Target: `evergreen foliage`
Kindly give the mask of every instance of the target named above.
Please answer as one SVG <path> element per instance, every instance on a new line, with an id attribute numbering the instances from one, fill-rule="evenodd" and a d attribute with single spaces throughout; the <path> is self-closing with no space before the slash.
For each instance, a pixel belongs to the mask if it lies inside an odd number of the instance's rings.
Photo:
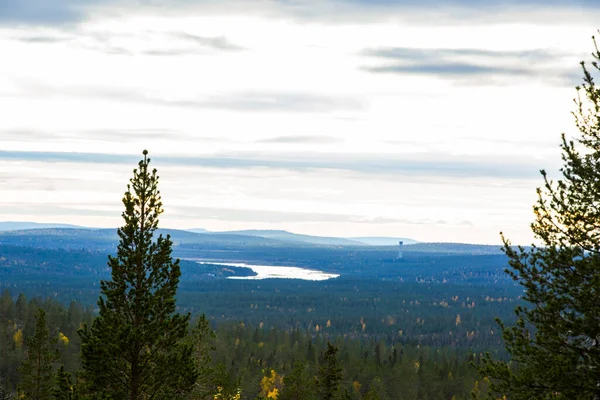
<path id="1" fill-rule="evenodd" d="M 41 400 L 50 400 L 52 397 L 52 388 L 54 383 L 53 364 L 58 360 L 59 356 L 58 351 L 54 348 L 58 338 L 52 338 L 46 324 L 45 311 L 40 308 L 35 316 L 36 320 L 34 335 L 27 340 L 27 355 L 20 369 L 22 376 L 21 384 L 19 390 L 22 394 L 24 399 Z"/>
<path id="2" fill-rule="evenodd" d="M 582 62 L 584 82 L 577 90 L 575 120 L 580 134 L 572 141 L 562 134 L 562 178 L 553 182 L 542 169 L 543 188 L 538 189 L 538 201 L 534 207 L 535 217 L 531 230 L 543 245 L 527 251 L 513 249 L 505 238 L 504 250 L 510 259 L 508 273 L 523 286 L 527 305 L 516 308 L 517 323 L 509 328 L 500 322 L 507 349 L 512 357 L 512 363 L 495 361 L 488 355 L 479 367 L 483 375 L 492 378 L 489 392 L 490 398 L 502 394 L 511 399 L 600 399 L 600 92 L 586 64 Z M 594 52 L 593 69 L 598 70 L 599 51 L 597 45 Z"/>
<path id="3" fill-rule="evenodd" d="M 291 372 L 283 378 L 283 388 L 278 396 L 278 400 L 315 400 L 311 375 L 310 374 L 304 363 L 300 361 L 296 361 Z"/>
<path id="4" fill-rule="evenodd" d="M 212 361 L 211 353 L 215 351 L 215 345 L 216 335 L 205 315 L 203 313 L 198 320 L 189 338 L 194 350 L 193 353 L 197 366 L 198 372 L 198 378 L 195 383 L 191 392 L 189 398 L 195 400 L 212 400 L 218 393 L 222 393 L 223 389 L 219 392 L 219 387 L 223 388 L 223 383 L 219 379 L 218 369 L 213 366 Z"/>
<path id="5" fill-rule="evenodd" d="M 327 345 L 327 349 L 323 354 L 320 368 L 317 377 L 316 387 L 317 397 L 323 400 L 332 400 L 338 398 L 342 379 L 342 374 L 343 370 L 337 359 L 338 348 L 328 342 Z"/>
<path id="6" fill-rule="evenodd" d="M 53 395 L 55 400 L 77 400 L 78 396 L 76 390 L 71 382 L 71 374 L 65 371 L 64 366 L 61 366 L 57 372 L 56 377 L 56 384 L 53 390 Z"/>
<path id="7" fill-rule="evenodd" d="M 163 211 L 156 170 L 149 170 L 150 161 L 145 150 L 142 159 L 134 171 L 123 200 L 125 210 L 122 214 L 125 224 L 117 231 L 120 239 L 116 257 L 109 256 L 109 265 L 111 269 L 111 280 L 101 282 L 101 296 L 98 302 L 99 314 L 89 329 L 86 325 L 80 332 L 82 342 L 81 355 L 87 389 L 92 396 L 118 400 L 159 399 L 172 399 L 185 398 L 195 382 L 197 374 L 192 354 L 192 346 L 183 342 L 188 328 L 189 315 L 179 315 L 176 311 L 175 297 L 180 275 L 179 260 L 172 261 L 171 252 L 172 243 L 169 236 L 154 238 L 159 216 Z"/>

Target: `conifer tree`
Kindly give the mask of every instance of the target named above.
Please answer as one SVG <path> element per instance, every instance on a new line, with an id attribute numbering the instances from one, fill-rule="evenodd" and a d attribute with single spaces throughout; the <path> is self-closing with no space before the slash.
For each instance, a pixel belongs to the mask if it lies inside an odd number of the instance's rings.
<path id="1" fill-rule="evenodd" d="M 53 391 L 53 395 L 55 400 L 77 400 L 78 398 L 76 391 L 74 387 L 71 382 L 71 374 L 65 371 L 62 365 L 57 372 L 56 377 L 56 385 Z"/>
<path id="2" fill-rule="evenodd" d="M 192 332 L 189 339 L 194 349 L 193 354 L 198 367 L 198 378 L 189 396 L 190 399 L 197 400 L 212 400 L 219 391 L 218 389 L 219 385 L 216 369 L 212 364 L 212 358 L 211 353 L 216 350 L 214 342 L 216 338 L 216 334 L 211 327 L 210 323 L 204 314 L 202 314 Z"/>
<path id="3" fill-rule="evenodd" d="M 45 313 L 41 308 L 35 316 L 36 320 L 35 330 L 32 337 L 28 338 L 26 342 L 27 348 L 27 355 L 20 369 L 22 376 L 21 383 L 18 390 L 22 393 L 24 399 L 41 400 L 48 400 L 52 399 L 52 390 L 54 382 L 53 365 L 59 358 L 58 352 L 54 347 L 58 338 L 52 338 L 46 324 Z"/>
<path id="4" fill-rule="evenodd" d="M 343 370 L 338 362 L 337 357 L 338 348 L 327 342 L 327 350 L 323 353 L 321 363 L 316 380 L 316 386 L 317 398 L 321 400 L 332 400 L 337 398 L 340 394 L 340 388 Z"/>
<path id="5" fill-rule="evenodd" d="M 588 67 L 582 62 L 584 82 L 577 90 L 575 118 L 579 134 L 572 141 L 562 134 L 562 177 L 554 183 L 542 169 L 544 184 L 538 191 L 538 201 L 534 207 L 535 219 L 531 229 L 542 244 L 529 249 L 513 248 L 508 240 L 504 239 L 504 251 L 508 255 L 510 268 L 506 271 L 523 286 L 525 305 L 516 308 L 517 323 L 509 328 L 500 322 L 506 347 L 512 358 L 512 364 L 494 360 L 487 354 L 479 368 L 484 376 L 491 378 L 490 396 L 507 395 L 509 399 L 600 399 L 600 89 L 596 85 Z M 594 38 L 593 69 L 599 70 L 600 53 Z"/>
<path id="6" fill-rule="evenodd" d="M 155 238 L 159 216 L 163 211 L 156 169 L 149 170 L 150 161 L 145 150 L 142 159 L 134 171 L 123 200 L 125 210 L 122 214 L 124 225 L 118 229 L 119 242 L 116 257 L 110 256 L 108 264 L 111 269 L 111 280 L 101 282 L 101 295 L 98 302 L 99 314 L 90 327 L 86 326 L 79 331 L 82 341 L 81 352 L 83 375 L 88 391 L 95 397 L 119 400 L 174 399 L 185 398 L 191 389 L 197 376 L 191 345 L 184 343 L 190 316 L 176 313 L 175 297 L 180 275 L 179 260 L 172 261 L 171 252 L 172 243 L 169 236 Z"/>
<path id="7" fill-rule="evenodd" d="M 283 378 L 283 383 L 284 385 L 277 399 L 280 400 L 313 400 L 314 398 L 313 388 L 311 384 L 311 378 L 305 364 L 300 361 L 296 361 L 291 372 Z"/>

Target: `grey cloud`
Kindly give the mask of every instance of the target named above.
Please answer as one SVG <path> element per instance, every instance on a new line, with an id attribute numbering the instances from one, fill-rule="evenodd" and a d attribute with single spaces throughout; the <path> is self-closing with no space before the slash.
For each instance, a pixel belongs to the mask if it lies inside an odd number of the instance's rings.
<path id="1" fill-rule="evenodd" d="M 73 208 L 66 206 L 59 206 L 51 204 L 38 204 L 16 203 L 2 203 L 3 209 L 6 214 L 10 214 L 15 216 L 22 215 L 30 215 L 34 214 L 38 215 L 67 216 L 77 215 L 86 216 L 114 217 L 119 215 L 120 208 L 118 203 L 114 203 L 114 210 L 100 209 L 94 208 L 94 205 L 90 205 L 86 208 Z"/>
<path id="2" fill-rule="evenodd" d="M 481 83 L 488 83 L 496 77 L 505 77 L 535 79 L 541 79 L 560 85 L 575 85 L 578 78 L 568 69 L 562 67 L 556 67 L 556 62 L 565 57 L 573 55 L 554 53 L 544 49 L 536 49 L 520 51 L 492 51 L 484 49 L 470 49 L 458 48 L 454 49 L 434 48 L 430 49 L 418 48 L 394 47 L 396 48 L 376 48 L 366 49 L 361 53 L 365 56 L 384 61 L 384 64 L 362 66 L 363 70 L 374 73 L 410 74 L 429 75 L 451 78 L 456 81 L 476 84 Z"/>
<path id="3" fill-rule="evenodd" d="M 441 154 L 392 156 L 379 154 L 369 155 L 352 155 L 325 153 L 310 155 L 254 153 L 250 156 L 242 154 L 231 154 L 227 156 L 200 156 L 196 157 L 152 156 L 157 164 L 176 165 L 191 167 L 238 168 L 268 168 L 289 170 L 297 172 L 316 170 L 337 170 L 376 175 L 400 175 L 420 177 L 435 177 L 439 179 L 485 178 L 502 178 L 518 180 L 539 178 L 539 168 L 557 169 L 556 161 L 542 161 L 529 158 L 500 158 L 496 159 L 480 156 L 453 156 Z M 138 155 L 120 155 L 108 154 L 13 151 L 0 151 L 0 159 L 55 162 L 132 164 L 138 161 Z"/>
<path id="4" fill-rule="evenodd" d="M 37 142 L 47 140 L 67 140 L 90 139 L 107 141 L 112 142 L 130 142 L 144 140 L 167 139 L 173 141 L 178 141 L 189 140 L 210 142 L 223 141 L 226 139 L 211 137 L 204 137 L 192 136 L 178 130 L 164 129 L 148 128 L 146 129 L 94 129 L 70 130 L 46 131 L 42 129 L 0 129 L 0 138 L 7 141 L 30 142 Z"/>
<path id="5" fill-rule="evenodd" d="M 174 32 L 172 36 L 194 42 L 202 46 L 204 46 L 219 50 L 231 51 L 235 51 L 244 50 L 244 47 L 238 45 L 231 42 L 225 37 L 221 36 L 215 37 L 208 37 L 191 34 L 183 32 Z"/>
<path id="6" fill-rule="evenodd" d="M 169 218 L 174 219 L 188 219 L 192 218 L 205 219 L 216 219 L 224 221 L 235 221 L 277 223 L 310 222 L 344 222 L 378 224 L 401 223 L 410 224 L 432 224 L 434 221 L 423 220 L 398 219 L 385 217 L 378 217 L 374 218 L 357 215 L 341 214 L 316 213 L 312 212 L 295 212 L 248 209 L 238 209 L 207 207 L 176 206 L 169 209 Z"/>
<path id="7" fill-rule="evenodd" d="M 48 44 L 61 43 L 68 42 L 74 39 L 69 37 L 55 36 L 46 35 L 48 36 L 35 35 L 37 36 L 21 36 L 13 38 L 21 42 L 29 43 Z"/>
<path id="8" fill-rule="evenodd" d="M 559 55 L 543 49 L 538 49 L 519 51 L 493 51 L 485 49 L 451 48 L 434 48 L 430 49 L 420 48 L 395 47 L 391 48 L 375 48 L 363 50 L 363 54 L 370 56 L 403 61 L 413 61 L 417 60 L 424 61 L 430 61 L 433 59 L 462 56 L 477 57 L 486 57 L 498 59 L 512 58 L 514 59 L 536 61 L 546 61 L 555 59 Z"/>
<path id="9" fill-rule="evenodd" d="M 506 68 L 485 66 L 463 63 L 445 63 L 442 62 L 433 64 L 424 63 L 413 65 L 392 65 L 369 67 L 364 67 L 365 70 L 376 73 L 402 73 L 446 76 L 459 75 L 477 75 L 500 74 L 526 76 L 530 76 L 534 73 L 526 69 L 514 68 Z"/>
<path id="10" fill-rule="evenodd" d="M 326 144 L 339 143 L 343 141 L 340 139 L 328 136 L 302 135 L 291 135 L 289 136 L 282 136 L 274 137 L 256 141 L 256 143 L 271 143 L 294 144 L 301 144 L 305 143 L 320 144 Z"/>
<path id="11" fill-rule="evenodd" d="M 342 110 L 355 111 L 365 109 L 368 104 L 361 98 L 351 98 L 307 93 L 293 92 L 248 91 L 209 95 L 201 99 L 166 100 L 158 97 L 151 97 L 141 92 L 116 88 L 92 87 L 55 87 L 47 85 L 29 82 L 19 82 L 25 96 L 47 97 L 62 96 L 79 97 L 148 104 L 158 106 L 178 107 L 200 109 L 217 109 L 256 112 L 262 111 L 305 112 L 327 113 Z"/>
<path id="12" fill-rule="evenodd" d="M 441 1 L 427 0 L 325 0 L 317 2 L 309 0 L 254 0 L 250 2 L 246 0 L 222 0 L 216 1 L 200 0 L 6 0 L 0 0 L 0 24 L 25 24 L 60 25 L 82 22 L 87 16 L 93 6 L 102 5 L 117 7 L 128 6 L 167 13 L 193 11 L 202 12 L 203 15 L 222 14 L 227 12 L 295 19 L 304 21 L 351 22 L 364 22 L 385 19 L 395 16 L 400 19 L 409 11 L 413 11 L 410 16 L 412 22 L 418 21 L 424 24 L 438 24 L 453 20 L 458 23 L 471 19 L 492 20 L 501 12 L 510 12 L 515 21 L 534 18 L 547 22 L 546 15 L 540 15 L 540 9 L 572 9 L 594 21 L 594 17 L 588 12 L 598 10 L 598 2 L 594 0 L 580 0 L 575 3 L 571 0 L 447 0 Z M 554 19 L 559 22 L 561 16 L 558 12 Z M 537 12 L 523 13 L 522 10 Z"/>

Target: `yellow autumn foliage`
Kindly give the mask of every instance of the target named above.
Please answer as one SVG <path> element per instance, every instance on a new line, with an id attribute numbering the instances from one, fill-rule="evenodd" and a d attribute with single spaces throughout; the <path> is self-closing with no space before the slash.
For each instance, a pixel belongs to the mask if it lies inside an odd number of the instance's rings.
<path id="1" fill-rule="evenodd" d="M 276 372 L 275 370 L 271 369 L 270 374 L 263 377 L 260 383 L 261 391 L 259 396 L 265 397 L 269 399 L 277 399 L 280 390 L 283 386 L 283 377 Z"/>
<path id="2" fill-rule="evenodd" d="M 217 389 L 219 391 L 213 396 L 213 400 L 240 400 L 241 398 L 241 389 L 237 389 L 237 390 L 236 394 L 228 396 L 222 393 L 223 389 L 220 385 Z"/>
<path id="3" fill-rule="evenodd" d="M 59 332 L 58 338 L 61 343 L 63 343 L 64 346 L 68 346 L 70 341 L 68 337 L 61 332 Z"/>
<path id="4" fill-rule="evenodd" d="M 23 344 L 23 334 L 22 329 L 18 329 L 14 334 L 13 336 L 13 340 L 17 348 L 21 348 Z"/>

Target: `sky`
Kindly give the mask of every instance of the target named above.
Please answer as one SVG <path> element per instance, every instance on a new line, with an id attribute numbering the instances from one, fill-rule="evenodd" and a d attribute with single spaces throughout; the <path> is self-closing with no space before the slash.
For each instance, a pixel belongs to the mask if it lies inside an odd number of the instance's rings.
<path id="1" fill-rule="evenodd" d="M 579 61 L 589 60 L 600 14 L 600 1 L 398 0 L 243 0 L 0 0 L 0 221 L 37 221 L 104 227 L 121 226 L 122 195 L 144 148 L 159 172 L 164 208 L 160 226 L 172 228 L 203 228 L 215 231 L 246 229 L 278 229 L 323 236 L 394 236 L 419 240 L 498 244 L 501 230 L 514 243 L 527 244 L 534 240 L 530 230 L 541 168 L 555 175 L 560 167 L 560 134 L 575 135 L 573 99 L 582 76 Z"/>

